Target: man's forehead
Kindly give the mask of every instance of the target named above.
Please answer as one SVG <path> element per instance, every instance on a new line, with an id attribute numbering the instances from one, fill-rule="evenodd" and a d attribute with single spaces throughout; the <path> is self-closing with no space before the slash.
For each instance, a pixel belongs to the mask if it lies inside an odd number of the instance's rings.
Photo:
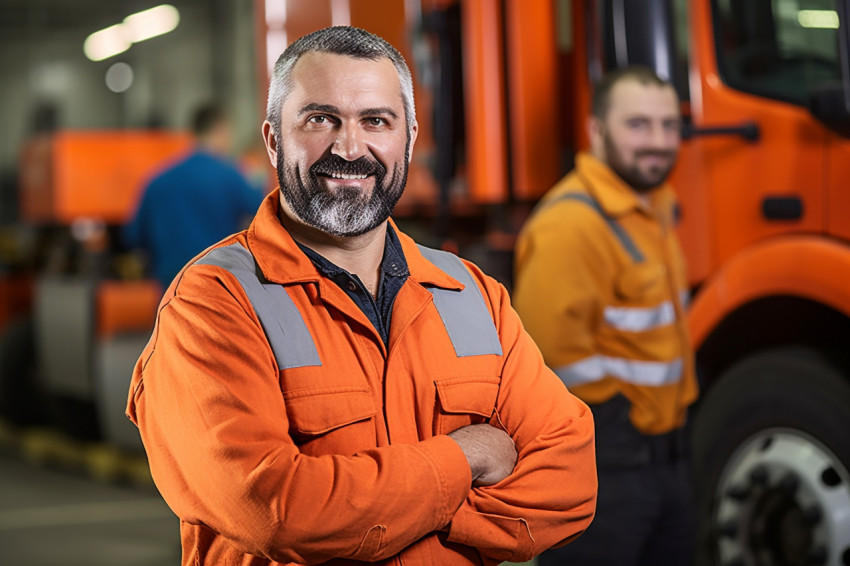
<path id="1" fill-rule="evenodd" d="M 625 79 L 615 84 L 611 91 L 609 101 L 609 112 L 613 111 L 620 114 L 645 113 L 652 111 L 653 113 L 664 112 L 678 115 L 679 109 L 678 98 L 674 88 L 666 84 L 662 85 L 641 82 L 635 79 Z"/>
<path id="2" fill-rule="evenodd" d="M 400 85 L 400 81 L 397 70 L 391 60 L 385 57 L 370 59 L 332 53 L 312 51 L 304 54 L 297 60 L 293 68 L 292 77 L 294 84 L 302 83 L 303 87 L 318 82 L 326 82 L 330 81 L 343 82 L 353 87 L 358 85 L 350 81 L 370 81 L 383 84 Z"/>

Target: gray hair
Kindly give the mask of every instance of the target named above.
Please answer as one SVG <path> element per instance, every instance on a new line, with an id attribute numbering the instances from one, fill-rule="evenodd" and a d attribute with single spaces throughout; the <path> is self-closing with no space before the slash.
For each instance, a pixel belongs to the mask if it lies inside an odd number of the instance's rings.
<path id="1" fill-rule="evenodd" d="M 287 47 L 275 63 L 271 77 L 267 101 L 266 118 L 272 125 L 276 134 L 280 132 L 281 124 L 281 108 L 292 87 L 292 71 L 299 58 L 304 54 L 310 52 L 321 52 L 371 60 L 386 58 L 392 62 L 398 73 L 401 86 L 401 93 L 408 131 L 412 128 L 415 121 L 415 108 L 411 73 L 402 55 L 390 44 L 380 37 L 359 28 L 348 26 L 334 26 L 311 33 L 298 39 Z"/>

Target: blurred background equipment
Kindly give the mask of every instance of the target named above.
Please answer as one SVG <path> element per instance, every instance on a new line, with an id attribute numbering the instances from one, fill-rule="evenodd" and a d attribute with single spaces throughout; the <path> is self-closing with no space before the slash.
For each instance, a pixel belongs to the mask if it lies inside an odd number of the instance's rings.
<path id="1" fill-rule="evenodd" d="M 689 321 L 705 396 L 692 415 L 701 522 L 700 564 L 850 564 L 850 435 L 850 293 L 845 282 L 850 280 L 850 79 L 847 0 L 173 0 L 180 19 L 175 29 L 102 61 L 89 61 L 82 52 L 85 37 L 156 5 L 137 1 L 0 0 L 0 64 L 4 134 L 0 140 L 0 405 L 7 420 L 48 422 L 78 436 L 100 438 L 120 447 L 139 444 L 107 423 L 124 410 L 119 392 L 130 381 L 121 364 L 139 344 L 123 340 L 151 323 L 155 301 L 133 255 L 114 247 L 114 229 L 127 218 L 136 192 L 128 174 L 110 178 L 107 171 L 136 171 L 130 153 L 151 165 L 179 146 L 184 117 L 200 100 L 225 99 L 237 125 L 237 140 L 258 179 L 263 177 L 255 151 L 269 68 L 290 39 L 331 24 L 351 24 L 376 32 L 400 48 L 414 73 L 420 131 L 407 190 L 394 215 L 403 228 L 424 243 L 458 251 L 510 286 L 514 236 L 538 198 L 571 167 L 574 153 L 587 145 L 584 122 L 592 86 L 604 70 L 631 63 L 647 64 L 677 85 L 685 118 L 685 142 L 672 182 L 681 200 L 679 235 L 685 249 L 693 295 Z M 120 62 L 123 70 L 106 85 L 107 70 Z"/>

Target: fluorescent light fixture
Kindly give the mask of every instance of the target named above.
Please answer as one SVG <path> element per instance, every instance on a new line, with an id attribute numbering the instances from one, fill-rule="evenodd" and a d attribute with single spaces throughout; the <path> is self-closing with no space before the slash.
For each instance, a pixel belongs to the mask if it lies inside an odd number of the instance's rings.
<path id="1" fill-rule="evenodd" d="M 269 29 L 266 35 L 266 44 L 267 66 L 270 74 L 277 60 L 287 46 L 287 36 L 286 31 L 282 29 L 277 30 Z"/>
<path id="2" fill-rule="evenodd" d="M 800 26 L 805 28 L 824 29 L 838 29 L 839 25 L 839 17 L 837 11 L 831 10 L 801 10 L 797 12 L 797 20 Z"/>
<path id="3" fill-rule="evenodd" d="M 287 4 L 285 0 L 265 0 L 265 14 L 266 24 L 271 28 L 279 28 L 285 25 L 287 18 Z"/>
<path id="4" fill-rule="evenodd" d="M 332 26 L 349 26 L 351 23 L 350 7 L 349 0 L 331 0 L 331 6 Z"/>
<path id="5" fill-rule="evenodd" d="M 123 22 L 93 33 L 84 41 L 84 52 L 89 59 L 95 61 L 100 61 L 127 51 L 133 43 L 137 43 L 172 31 L 178 26 L 180 18 L 178 10 L 168 3 L 146 10 L 126 16 Z"/>
<path id="6" fill-rule="evenodd" d="M 131 44 L 126 38 L 124 33 L 122 24 L 117 24 L 96 32 L 88 36 L 84 43 L 84 53 L 91 61 L 100 61 L 127 51 Z"/>
<path id="7" fill-rule="evenodd" d="M 136 43 L 171 32 L 178 26 L 180 19 L 178 10 L 172 5 L 164 4 L 153 8 L 127 16 L 124 20 L 123 24 L 130 41 Z"/>

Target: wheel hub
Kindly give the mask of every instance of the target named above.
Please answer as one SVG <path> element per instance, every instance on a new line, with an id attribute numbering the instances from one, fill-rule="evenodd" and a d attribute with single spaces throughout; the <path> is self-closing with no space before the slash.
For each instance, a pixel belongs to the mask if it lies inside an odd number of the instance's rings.
<path id="1" fill-rule="evenodd" d="M 840 461 L 822 444 L 802 432 L 786 429 L 775 429 L 762 432 L 745 441 L 728 461 L 718 484 L 713 520 L 718 556 L 722 565 L 773 566 L 850 566 L 850 474 Z"/>

